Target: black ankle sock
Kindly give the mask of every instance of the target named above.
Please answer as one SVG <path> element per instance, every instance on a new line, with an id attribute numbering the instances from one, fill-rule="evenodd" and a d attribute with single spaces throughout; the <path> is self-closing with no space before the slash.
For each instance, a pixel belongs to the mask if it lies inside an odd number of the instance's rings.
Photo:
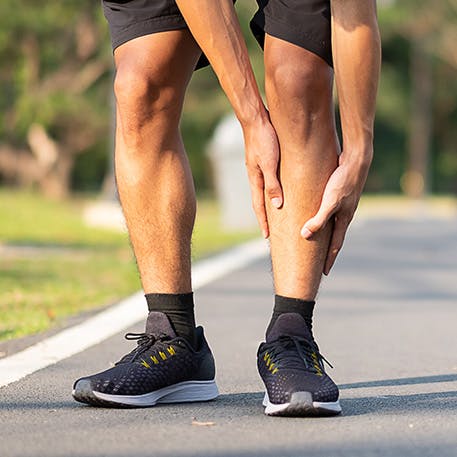
<path id="1" fill-rule="evenodd" d="M 186 338 L 193 347 L 196 348 L 196 339 L 193 294 L 194 293 L 180 294 L 172 294 L 150 293 L 145 295 L 149 311 L 160 312 L 166 314 L 170 321 L 173 328 L 178 336 Z"/>
<path id="2" fill-rule="evenodd" d="M 286 297 L 278 295 L 275 295 L 275 300 L 273 312 L 269 325 L 267 329 L 267 335 L 274 324 L 276 320 L 281 314 L 288 313 L 297 313 L 301 315 L 304 319 L 308 328 L 312 335 L 312 322 L 313 312 L 315 301 L 309 301 L 293 298 Z"/>

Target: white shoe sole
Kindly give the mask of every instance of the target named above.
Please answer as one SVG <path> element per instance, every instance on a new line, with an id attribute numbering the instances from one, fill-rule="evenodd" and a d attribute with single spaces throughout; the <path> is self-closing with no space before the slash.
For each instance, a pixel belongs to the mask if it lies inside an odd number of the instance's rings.
<path id="1" fill-rule="evenodd" d="M 269 401 L 268 393 L 266 391 L 263 401 L 263 405 L 265 408 L 265 415 L 302 416 L 327 416 L 340 414 L 342 410 L 339 401 L 333 402 L 321 402 L 313 401 L 311 393 L 307 392 L 297 392 L 293 394 L 290 403 L 274 404 Z"/>
<path id="2" fill-rule="evenodd" d="M 153 406 L 157 404 L 189 402 L 208 401 L 216 398 L 219 394 L 215 380 L 209 381 L 187 381 L 168 386 L 150 393 L 139 395 L 116 395 L 103 393 L 91 390 L 88 396 L 87 387 L 83 386 L 73 391 L 73 395 L 76 400 L 94 404 L 99 400 L 101 405 L 106 402 L 109 405 L 119 405 L 135 407 L 144 407 Z"/>

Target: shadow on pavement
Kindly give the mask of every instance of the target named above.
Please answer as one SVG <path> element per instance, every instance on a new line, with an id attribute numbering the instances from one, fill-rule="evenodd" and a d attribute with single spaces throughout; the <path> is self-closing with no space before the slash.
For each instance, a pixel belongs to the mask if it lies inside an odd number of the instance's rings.
<path id="1" fill-rule="evenodd" d="M 79 405 L 74 401 L 57 401 L 53 402 L 45 401 L 33 400 L 35 401 L 20 401 L 8 402 L 2 401 L 0 405 L 0 412 L 15 410 L 21 411 L 24 410 L 38 410 L 61 411 L 65 410 L 69 411 L 73 409 L 75 405 Z"/>
<path id="2" fill-rule="evenodd" d="M 426 384 L 430 383 L 451 382 L 457 381 L 457 374 L 449 374 L 445 375 L 439 375 L 416 377 L 381 380 L 370 381 L 364 382 L 359 382 L 339 385 L 340 390 L 345 389 L 367 388 L 370 387 L 397 386 L 405 385 Z"/>
<path id="3" fill-rule="evenodd" d="M 423 409 L 428 410 L 457 411 L 457 390 L 427 393 L 395 394 L 382 394 L 352 398 L 342 398 L 343 416 L 358 416 L 368 414 L 405 414 Z M 222 394 L 215 401 L 207 402 L 164 405 L 158 405 L 152 410 L 160 410 L 161 414 L 174 413 L 178 411 L 185 416 L 193 412 L 204 413 L 215 418 L 221 415 L 225 417 L 234 414 L 238 416 L 255 416 L 263 411 L 262 402 L 264 392 L 247 392 Z M 413 385 L 457 381 L 457 374 L 441 375 L 368 381 L 340 385 L 340 390 L 375 387 Z M 88 413 L 103 410 L 110 411 L 112 408 L 93 408 L 70 400 L 52 401 L 34 401 L 2 402 L 2 410 L 59 410 L 86 409 Z M 128 408 L 123 411 L 143 408 Z"/>
<path id="4" fill-rule="evenodd" d="M 428 412 L 433 411 L 439 411 L 446 412 L 453 411 L 457 412 L 457 391 L 444 391 L 446 392 L 425 393 L 398 395 L 389 395 L 369 396 L 350 399 L 341 398 L 341 404 L 344 416 L 357 416 L 369 414 L 384 415 L 396 414 L 401 416 L 405 414 L 417 412 L 423 410 Z"/>
<path id="5" fill-rule="evenodd" d="M 395 443 L 390 442 L 386 443 L 370 444 L 365 443 L 353 444 L 342 443 L 338 446 L 321 445 L 320 447 L 298 447 L 286 449 L 284 447 L 278 448 L 273 445 L 267 450 L 266 449 L 250 451 L 241 450 L 223 451 L 211 450 L 207 449 L 202 453 L 203 451 L 183 453 L 174 453 L 165 452 L 155 449 L 154 456 L 159 457 L 269 457 L 359 457 L 404 457 L 408 456 L 415 457 L 455 457 L 455 448 L 452 444 L 436 443 L 421 447 L 403 443 Z M 135 453 L 135 457 L 150 457 L 152 454 L 148 452 Z M 109 457 L 125 457 L 124 453 L 110 453 Z M 94 457 L 94 454 L 85 454 L 77 453 L 77 457 Z"/>
<path id="6" fill-rule="evenodd" d="M 457 411 L 457 391 L 449 391 L 426 393 L 393 394 L 389 393 L 363 397 L 344 399 L 344 393 L 341 402 L 344 416 L 358 416 L 368 414 L 396 414 L 400 415 L 414 412 L 420 410 Z M 380 380 L 343 384 L 339 386 L 341 390 L 365 388 L 416 385 L 425 384 L 455 382 L 457 381 L 457 374 L 440 375 L 404 378 Z"/>
<path id="7" fill-rule="evenodd" d="M 221 394 L 217 399 L 204 402 L 173 404 L 159 404 L 151 408 L 132 407 L 122 408 L 96 407 L 91 406 L 71 400 L 53 401 L 54 402 L 37 400 L 27 401 L 1 402 L 0 406 L 1 410 L 72 410 L 76 408 L 84 410 L 96 412 L 105 411 L 121 411 L 144 410 L 156 411 L 160 410 L 162 414 L 172 411 L 174 412 L 179 411 L 184 416 L 188 416 L 193 410 L 200 411 L 205 410 L 205 413 L 213 411 L 215 416 L 220 411 L 228 412 L 232 409 L 237 411 L 237 414 L 243 413 L 246 415 L 258 415 L 263 410 L 262 403 L 264 392 L 245 393 Z"/>

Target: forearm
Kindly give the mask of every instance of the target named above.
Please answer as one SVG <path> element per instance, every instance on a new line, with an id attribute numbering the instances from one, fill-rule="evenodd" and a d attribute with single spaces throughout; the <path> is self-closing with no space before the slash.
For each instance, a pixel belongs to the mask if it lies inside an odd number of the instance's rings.
<path id="1" fill-rule="evenodd" d="M 267 114 L 259 93 L 237 17 L 231 0 L 177 0 L 177 4 L 187 23 L 191 32 L 210 62 L 242 126 L 253 123 L 256 119 L 262 121 L 267 119 Z"/>
<path id="2" fill-rule="evenodd" d="M 334 64 L 343 136 L 343 152 L 341 162 L 347 161 L 359 164 L 361 168 L 368 168 L 371 162 L 373 151 L 373 133 L 376 98 L 379 78 L 381 57 L 380 38 L 377 21 L 375 0 L 331 0 L 332 20 L 332 40 Z"/>

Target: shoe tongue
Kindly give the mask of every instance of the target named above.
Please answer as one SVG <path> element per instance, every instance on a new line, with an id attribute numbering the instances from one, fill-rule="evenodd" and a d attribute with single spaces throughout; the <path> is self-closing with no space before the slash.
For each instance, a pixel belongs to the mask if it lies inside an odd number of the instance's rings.
<path id="1" fill-rule="evenodd" d="M 266 336 L 266 342 L 268 343 L 277 340 L 281 336 L 292 336 L 304 338 L 307 340 L 313 340 L 312 336 L 307 326 L 305 321 L 301 315 L 297 313 L 284 313 L 279 316 L 271 329 Z"/>
<path id="2" fill-rule="evenodd" d="M 172 338 L 176 338 L 176 334 L 168 318 L 165 313 L 151 311 L 148 315 L 146 323 L 146 333 L 151 334 L 157 335 L 164 334 Z"/>

